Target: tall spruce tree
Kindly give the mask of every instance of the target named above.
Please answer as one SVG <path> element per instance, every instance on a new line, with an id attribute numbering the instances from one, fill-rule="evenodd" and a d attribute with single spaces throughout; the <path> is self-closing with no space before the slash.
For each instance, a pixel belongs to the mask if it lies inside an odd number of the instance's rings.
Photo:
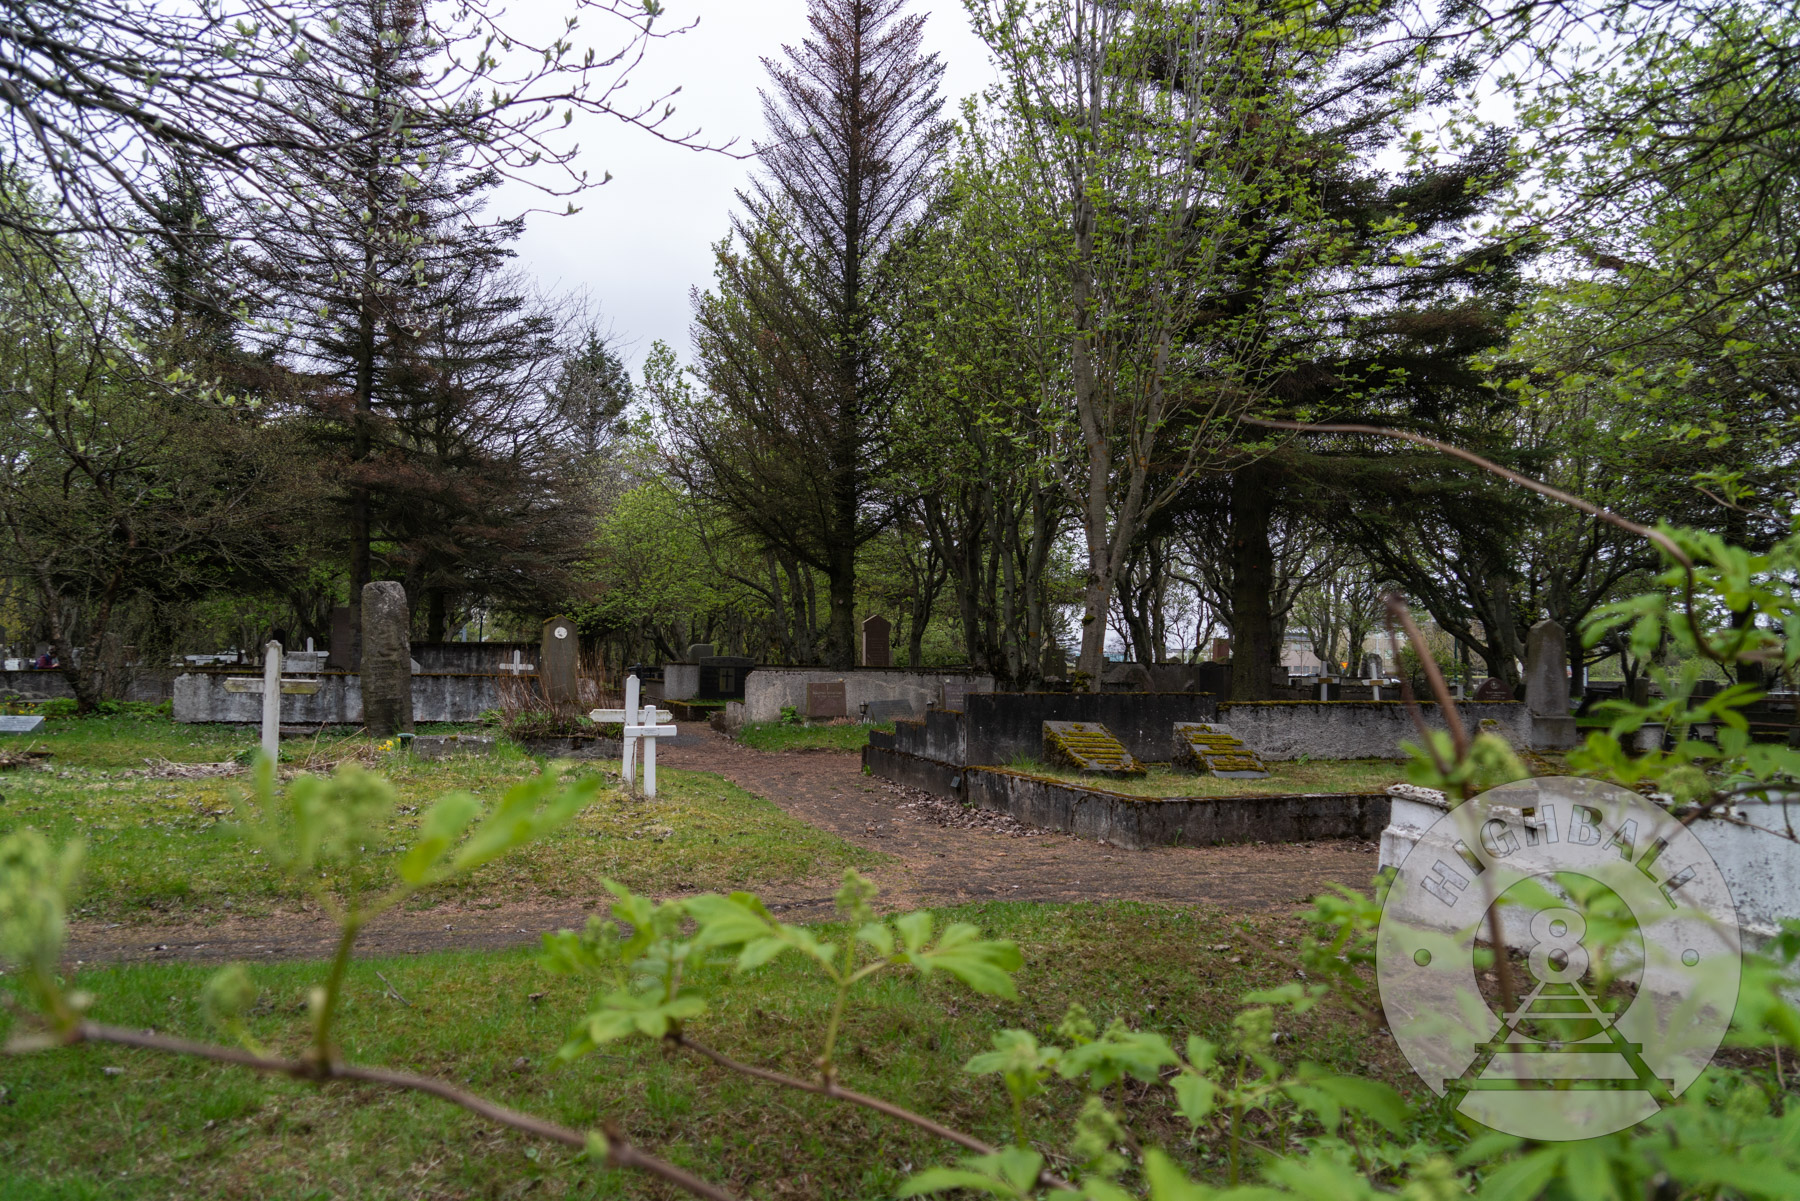
<path id="1" fill-rule="evenodd" d="M 505 271 L 521 221 L 483 219 L 483 200 L 500 175 L 470 165 L 477 148 L 493 134 L 478 113 L 440 109 L 429 92 L 437 47 L 425 18 L 426 0 L 357 0 L 343 9 L 331 39 L 302 71 L 288 103 L 346 147 L 338 156 L 299 158 L 289 169 L 304 203 L 259 211 L 253 264 L 269 304 L 283 319 L 283 356 L 310 381 L 306 406 L 319 442 L 338 466 L 350 598 L 379 573 L 398 577 L 429 597 L 431 632 L 442 634 L 450 598 L 506 584 L 504 599 L 531 607 L 546 602 L 519 583 L 562 579 L 548 567 L 577 553 L 564 530 L 542 545 L 536 537 L 567 523 L 526 518 L 550 506 L 555 457 L 543 445 L 566 430 L 548 420 L 546 368 L 562 357 L 552 322 Z"/>
<path id="2" fill-rule="evenodd" d="M 905 12 L 905 0 L 810 0 L 808 37 L 780 60 L 764 59 L 771 86 L 761 94 L 770 135 L 760 146 L 762 170 L 739 196 L 744 210 L 734 222 L 735 246 L 721 249 L 716 294 L 696 297 L 696 338 L 704 399 L 667 410 L 687 482 L 701 497 L 720 503 L 754 539 L 821 572 L 828 580 L 829 608 L 824 654 L 834 667 L 854 665 L 857 551 L 885 527 L 891 514 L 878 495 L 887 452 L 882 419 L 898 390 L 882 350 L 887 256 L 923 203 L 933 164 L 948 136 L 937 88 L 942 69 L 935 56 L 920 52 L 925 17 Z"/>

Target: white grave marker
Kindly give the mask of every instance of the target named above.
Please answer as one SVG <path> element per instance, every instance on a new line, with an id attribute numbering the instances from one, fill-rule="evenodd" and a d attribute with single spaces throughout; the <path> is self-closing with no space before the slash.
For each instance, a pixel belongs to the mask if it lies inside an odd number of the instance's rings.
<path id="1" fill-rule="evenodd" d="M 658 724 L 672 719 L 672 712 L 658 710 L 652 704 L 639 707 L 640 685 L 638 677 L 634 674 L 627 678 L 625 689 L 625 705 L 623 709 L 596 709 L 589 712 L 589 719 L 597 723 L 623 722 L 623 752 L 622 773 L 625 786 L 629 791 L 635 787 L 635 750 L 638 739 L 644 739 L 644 774 L 643 793 L 648 799 L 656 796 L 655 766 L 657 738 L 677 736 L 676 726 Z"/>
<path id="2" fill-rule="evenodd" d="M 283 694 L 309 695 L 319 692 L 319 681 L 315 679 L 282 678 L 282 648 L 280 643 L 271 641 L 266 644 L 264 676 L 260 679 L 245 677 L 227 677 L 225 691 L 236 693 L 254 692 L 262 695 L 262 721 L 261 750 L 273 760 L 278 760 L 280 727 L 280 699 Z"/>

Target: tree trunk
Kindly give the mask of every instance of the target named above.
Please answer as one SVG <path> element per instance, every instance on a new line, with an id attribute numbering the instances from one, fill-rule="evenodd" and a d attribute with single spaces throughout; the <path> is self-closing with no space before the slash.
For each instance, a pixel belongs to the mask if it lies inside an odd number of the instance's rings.
<path id="1" fill-rule="evenodd" d="M 426 642 L 441 642 L 445 640 L 447 621 L 445 589 L 441 588 L 430 588 L 427 594 L 427 603 Z"/>
<path id="2" fill-rule="evenodd" d="M 1233 575 L 1231 637 L 1232 699 L 1238 701 L 1267 700 L 1273 696 L 1271 673 L 1277 661 L 1273 630 L 1272 598 L 1274 574 L 1270 530 L 1273 507 L 1268 472 L 1254 464 L 1239 468 L 1232 476 L 1230 546 Z"/>

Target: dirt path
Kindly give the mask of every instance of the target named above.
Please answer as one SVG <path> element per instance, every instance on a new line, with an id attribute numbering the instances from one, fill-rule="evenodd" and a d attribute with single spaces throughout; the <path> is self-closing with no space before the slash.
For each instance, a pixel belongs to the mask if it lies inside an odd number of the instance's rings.
<path id="1" fill-rule="evenodd" d="M 1240 912 L 1288 911 L 1333 881 L 1364 885 L 1376 871 L 1377 849 L 1373 843 L 1339 842 L 1129 851 L 1068 835 L 1029 830 L 999 815 L 976 812 L 862 775 L 858 755 L 832 752 L 761 753 L 730 741 L 700 725 L 682 725 L 681 736 L 658 748 L 662 766 L 717 773 L 804 821 L 899 860 L 874 872 L 885 905 L 899 908 L 993 899 L 1067 902 L 1113 899 L 1209 904 Z M 288 913 L 166 926 L 72 922 L 68 957 L 75 963 L 175 960 L 213 962 L 319 958 L 330 955 L 337 929 L 322 913 Z M 479 908 L 448 904 L 385 915 L 358 942 L 362 954 L 403 954 L 454 949 L 495 949 L 535 942 L 542 931 L 583 925 L 592 910 L 564 902 Z M 830 915 L 830 887 L 790 885 L 757 890 L 774 908 L 801 920 Z"/>
<path id="2" fill-rule="evenodd" d="M 806 821 L 851 841 L 896 855 L 902 864 L 874 872 L 887 900 L 905 907 L 984 899 L 1064 901 L 1115 899 L 1212 904 L 1243 911 L 1284 910 L 1316 893 L 1331 880 L 1366 885 L 1377 869 L 1377 849 L 1374 843 L 1333 841 L 1305 844 L 1127 850 L 1068 835 L 1028 830 L 996 815 L 970 814 L 951 804 L 863 775 L 857 755 L 826 752 L 765 753 L 748 749 L 711 732 L 660 752 L 662 763 L 683 769 L 715 772 Z"/>

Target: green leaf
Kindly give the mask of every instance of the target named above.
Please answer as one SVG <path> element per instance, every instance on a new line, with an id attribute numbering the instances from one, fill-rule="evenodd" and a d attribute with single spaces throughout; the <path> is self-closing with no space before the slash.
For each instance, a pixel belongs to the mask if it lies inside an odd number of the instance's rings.
<path id="1" fill-rule="evenodd" d="M 947 927 L 935 946 L 929 949 L 911 950 L 898 957 L 900 962 L 911 963 L 923 974 L 944 970 L 978 993 L 1017 1000 L 1017 990 L 1011 975 L 1023 965 L 1022 957 L 1015 943 L 1009 940 L 984 940 L 974 925 L 957 922 Z M 902 926 L 902 935 L 906 938 L 906 929 Z"/>
<path id="2" fill-rule="evenodd" d="M 399 861 L 398 871 L 403 881 L 414 885 L 423 884 L 463 831 L 479 812 L 480 804 L 476 798 L 466 793 L 453 793 L 444 797 L 431 807 L 421 823 L 419 839 Z"/>

